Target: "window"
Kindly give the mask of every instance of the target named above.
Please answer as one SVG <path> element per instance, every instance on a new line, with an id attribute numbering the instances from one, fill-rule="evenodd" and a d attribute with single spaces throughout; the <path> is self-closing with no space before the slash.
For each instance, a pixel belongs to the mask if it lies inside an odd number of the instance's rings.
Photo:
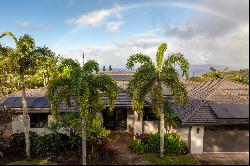
<path id="1" fill-rule="evenodd" d="M 30 114 L 30 128 L 42 128 L 47 126 L 48 122 L 48 114 Z"/>
<path id="2" fill-rule="evenodd" d="M 143 121 L 152 121 L 159 120 L 156 115 L 152 112 L 152 110 L 148 108 L 145 108 L 143 114 Z"/>

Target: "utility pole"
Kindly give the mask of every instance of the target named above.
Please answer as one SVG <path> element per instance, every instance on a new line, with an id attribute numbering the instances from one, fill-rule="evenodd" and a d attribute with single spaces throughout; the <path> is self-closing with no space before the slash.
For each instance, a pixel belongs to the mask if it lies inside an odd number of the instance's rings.
<path id="1" fill-rule="evenodd" d="M 83 60 L 83 66 L 84 64 L 84 51 L 82 56 Z"/>

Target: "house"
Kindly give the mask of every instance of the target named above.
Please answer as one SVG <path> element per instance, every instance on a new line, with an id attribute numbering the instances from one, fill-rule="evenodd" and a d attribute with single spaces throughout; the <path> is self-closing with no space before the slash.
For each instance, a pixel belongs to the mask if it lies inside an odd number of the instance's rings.
<path id="1" fill-rule="evenodd" d="M 189 149 L 191 153 L 222 152 L 249 152 L 249 129 L 248 125 L 249 121 L 249 87 L 232 81 L 219 79 L 198 83 L 182 80 L 188 91 L 189 101 L 187 106 L 183 108 L 179 106 L 171 99 L 171 95 L 165 87 L 164 94 L 165 99 L 171 102 L 174 110 L 181 121 L 181 125 L 177 128 L 173 130 L 178 133 Z M 158 132 L 159 123 L 157 119 L 151 111 L 151 101 L 148 97 L 144 103 L 144 114 L 142 120 L 135 120 L 134 113 L 131 108 L 132 102 L 126 92 L 127 84 L 131 77 L 131 73 L 114 73 L 110 72 L 109 75 L 116 81 L 119 86 L 119 94 L 116 100 L 116 104 L 113 112 L 104 110 L 98 114 L 103 118 L 103 126 L 112 130 L 129 130 L 133 128 L 135 133 L 144 133 L 146 134 Z M 43 126 L 53 119 L 50 111 L 48 100 L 45 96 L 45 88 L 38 89 L 27 89 L 27 96 L 28 110 L 30 117 L 30 130 L 43 134 L 48 131 Z M 13 133 L 19 132 L 23 132 L 21 97 L 21 93 L 16 93 L 6 97 L 1 101 L 0 105 L 7 105 L 16 109 L 19 115 L 17 119 L 12 122 L 11 129 Z M 70 108 L 64 103 L 61 104 L 60 109 L 61 114 L 77 111 L 73 100 L 71 106 Z M 107 99 L 103 96 L 103 100 Z"/>

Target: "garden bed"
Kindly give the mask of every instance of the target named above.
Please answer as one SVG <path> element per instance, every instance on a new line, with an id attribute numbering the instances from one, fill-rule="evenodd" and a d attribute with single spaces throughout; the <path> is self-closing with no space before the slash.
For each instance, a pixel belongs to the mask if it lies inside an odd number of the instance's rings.
<path id="1" fill-rule="evenodd" d="M 66 151 L 68 152 L 64 152 L 57 155 L 53 155 L 48 157 L 40 157 L 33 155 L 31 157 L 33 160 L 30 162 L 43 161 L 47 161 L 50 163 L 55 163 L 61 165 L 81 165 L 81 153 L 77 151 Z M 106 148 L 104 148 L 101 154 L 94 159 L 87 159 L 87 164 L 90 165 L 114 165 L 118 163 L 114 158 L 113 152 L 105 149 Z M 17 152 L 13 153 L 13 151 L 9 150 L 10 151 L 5 151 L 4 156 L 4 158 L 0 159 L 0 165 L 4 165 L 9 164 L 19 165 L 25 162 L 25 152 L 19 151 L 21 152 L 15 153 Z M 13 162 L 17 162 L 18 163 L 13 163 Z M 43 164 L 47 165 L 46 163 Z M 32 162 L 31 165 L 33 165 Z M 37 164 L 40 165 L 42 164 Z"/>

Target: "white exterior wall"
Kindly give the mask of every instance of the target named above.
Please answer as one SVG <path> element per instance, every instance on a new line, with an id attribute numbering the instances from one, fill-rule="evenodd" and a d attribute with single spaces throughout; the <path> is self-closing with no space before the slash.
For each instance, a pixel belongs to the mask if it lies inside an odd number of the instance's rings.
<path id="1" fill-rule="evenodd" d="M 23 117 L 21 113 L 20 115 L 17 115 L 15 119 L 12 121 L 12 125 L 13 133 L 19 133 L 24 132 L 23 118 L 21 117 Z"/>
<path id="2" fill-rule="evenodd" d="M 134 128 L 133 125 L 134 120 L 134 116 L 133 111 L 129 109 L 127 112 L 127 130 L 125 131 L 131 132 L 130 129 L 130 127 Z"/>
<path id="3" fill-rule="evenodd" d="M 188 148 L 189 146 L 189 127 L 181 127 L 179 128 L 173 129 L 173 132 L 176 132 L 179 136 L 180 134 L 180 137 Z"/>
<path id="4" fill-rule="evenodd" d="M 159 125 L 159 121 L 143 121 L 143 128 L 144 134 L 148 134 L 152 133 L 153 134 L 158 133 L 159 129 L 158 127 Z"/>
<path id="5" fill-rule="evenodd" d="M 190 150 L 191 154 L 202 154 L 203 150 L 203 140 L 204 130 L 204 126 L 192 126 L 191 131 L 191 141 Z M 199 133 L 197 133 L 197 128 L 201 129 L 199 131 Z"/>
<path id="6" fill-rule="evenodd" d="M 103 123 L 103 113 L 100 111 L 98 111 L 97 113 L 97 117 L 98 115 L 102 120 Z"/>
<path id="7" fill-rule="evenodd" d="M 137 134 L 142 134 L 143 132 L 143 128 L 142 121 L 143 123 L 142 119 L 144 118 L 140 117 L 138 120 L 138 116 L 136 112 L 134 112 L 136 117 L 135 119 L 134 117 L 134 122 L 135 120 L 134 125 L 134 135 Z"/>
<path id="8" fill-rule="evenodd" d="M 21 117 L 23 117 L 21 113 L 20 115 L 18 115 L 16 119 L 12 121 L 12 125 L 13 133 L 19 133 L 24 132 L 23 118 Z M 40 135 L 44 135 L 50 132 L 45 128 L 29 128 L 29 131 L 31 131 L 35 132 Z M 53 115 L 48 115 L 48 122 L 49 124 L 52 120 L 53 122 Z M 63 133 L 69 135 L 69 132 L 66 132 L 63 128 L 58 131 L 61 133 Z"/>

